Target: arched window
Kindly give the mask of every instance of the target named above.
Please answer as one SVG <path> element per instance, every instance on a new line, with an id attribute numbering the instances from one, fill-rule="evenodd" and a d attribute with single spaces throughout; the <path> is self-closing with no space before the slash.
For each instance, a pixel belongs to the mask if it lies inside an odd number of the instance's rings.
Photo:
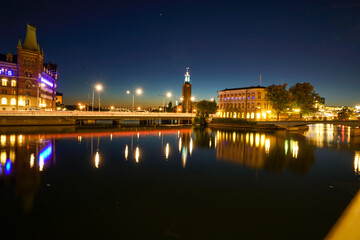
<path id="1" fill-rule="evenodd" d="M 30 76 L 28 75 L 28 71 L 24 71 L 25 78 L 26 77 Z"/>
<path id="2" fill-rule="evenodd" d="M 7 103 L 7 99 L 6 98 L 2 98 L 1 100 L 1 104 L 6 105 Z"/>
<path id="3" fill-rule="evenodd" d="M 12 105 L 16 105 L 16 99 L 14 98 L 12 98 L 10 104 Z"/>
<path id="4" fill-rule="evenodd" d="M 11 87 L 16 87 L 16 80 L 12 79 L 14 80 L 11 80 Z"/>
<path id="5" fill-rule="evenodd" d="M 8 80 L 4 78 L 2 80 L 2 86 L 7 86 L 7 82 Z"/>
<path id="6" fill-rule="evenodd" d="M 28 76 L 31 77 L 32 77 L 32 73 L 33 72 L 29 71 Z"/>
<path id="7" fill-rule="evenodd" d="M 32 84 L 30 80 L 27 80 L 25 84 L 26 86 L 26 88 L 31 88 L 32 86 Z"/>
<path id="8" fill-rule="evenodd" d="M 261 93 L 259 91 L 258 95 L 258 99 L 261 99 Z"/>
<path id="9" fill-rule="evenodd" d="M 30 100 L 28 99 L 25 100 L 25 105 L 28 106 L 30 105 Z"/>

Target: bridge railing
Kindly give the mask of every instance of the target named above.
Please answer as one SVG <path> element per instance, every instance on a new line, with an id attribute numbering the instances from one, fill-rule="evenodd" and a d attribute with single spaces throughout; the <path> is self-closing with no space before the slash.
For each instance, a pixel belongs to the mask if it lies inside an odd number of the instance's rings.
<path id="1" fill-rule="evenodd" d="M 82 116 L 87 117 L 91 116 L 96 117 L 103 117 L 122 116 L 126 117 L 127 116 L 135 117 L 137 116 L 157 117 L 174 117 L 172 118 L 181 117 L 192 117 L 196 114 L 186 113 L 161 113 L 155 112 L 157 113 L 147 112 L 109 112 L 75 111 L 0 111 L 0 117 L 3 116 L 60 116 L 65 117 Z"/>

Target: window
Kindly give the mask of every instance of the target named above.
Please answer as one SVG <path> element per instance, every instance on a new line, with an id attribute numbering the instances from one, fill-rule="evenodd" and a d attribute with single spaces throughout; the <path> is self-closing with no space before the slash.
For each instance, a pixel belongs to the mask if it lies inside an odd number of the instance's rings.
<path id="1" fill-rule="evenodd" d="M 16 87 L 16 80 L 11 80 L 11 87 Z"/>
<path id="2" fill-rule="evenodd" d="M 2 81 L 2 86 L 7 86 L 7 79 L 3 78 Z"/>
<path id="3" fill-rule="evenodd" d="M 30 103 L 29 99 L 26 99 L 25 101 L 25 105 L 28 106 L 30 105 Z"/>
<path id="4" fill-rule="evenodd" d="M 258 95 L 258 99 L 261 99 L 261 93 L 259 91 Z"/>
<path id="5" fill-rule="evenodd" d="M 32 78 L 32 72 L 30 70 L 28 74 L 30 78 L 31 76 Z"/>
<path id="6" fill-rule="evenodd" d="M 30 92 L 27 91 L 25 95 L 28 96 L 30 96 Z"/>
<path id="7" fill-rule="evenodd" d="M 12 105 L 16 105 L 16 99 L 14 98 L 12 98 L 10 104 Z"/>
<path id="8" fill-rule="evenodd" d="M 28 75 L 28 71 L 24 71 L 25 78 L 26 77 L 30 76 Z"/>
<path id="9" fill-rule="evenodd" d="M 32 87 L 32 85 L 31 81 L 27 80 L 25 84 L 26 86 L 26 88 L 28 88 Z"/>
<path id="10" fill-rule="evenodd" d="M 1 100 L 1 104 L 6 105 L 7 103 L 7 99 L 6 98 L 2 98 Z"/>

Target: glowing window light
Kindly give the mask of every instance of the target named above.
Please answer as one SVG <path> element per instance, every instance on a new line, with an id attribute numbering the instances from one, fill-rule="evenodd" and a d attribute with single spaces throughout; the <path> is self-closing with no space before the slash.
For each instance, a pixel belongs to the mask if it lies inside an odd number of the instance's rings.
<path id="1" fill-rule="evenodd" d="M 95 167 L 98 168 L 99 166 L 100 158 L 98 150 L 95 155 L 95 160 L 94 158 L 95 163 Z"/>
<path id="2" fill-rule="evenodd" d="M 128 160 L 128 145 L 126 145 L 125 148 L 125 160 Z"/>
<path id="3" fill-rule="evenodd" d="M 51 87 L 55 86 L 52 84 L 54 83 L 52 83 L 44 78 L 42 76 L 41 78 L 41 82 L 42 82 Z"/>
<path id="4" fill-rule="evenodd" d="M 261 117 L 260 113 L 257 113 L 256 116 L 257 119 L 260 119 L 260 115 Z"/>
<path id="5" fill-rule="evenodd" d="M 6 98 L 2 98 L 1 100 L 1 104 L 6 105 L 7 103 L 7 99 Z"/>
<path id="6" fill-rule="evenodd" d="M 139 163 L 140 152 L 139 151 L 139 147 L 136 147 L 135 154 L 135 159 L 136 163 Z"/>
<path id="7" fill-rule="evenodd" d="M 169 156 L 169 151 L 170 151 L 169 147 L 169 143 L 167 143 L 165 149 L 165 156 L 167 160 Z"/>
<path id="8" fill-rule="evenodd" d="M 13 98 L 10 100 L 10 104 L 12 105 L 16 105 L 16 100 L 17 99 Z"/>
<path id="9" fill-rule="evenodd" d="M 18 137 L 18 143 L 20 147 L 22 145 L 23 137 L 24 136 L 20 135 Z"/>
<path id="10" fill-rule="evenodd" d="M 13 71 L 12 70 L 8 70 L 7 73 L 8 76 L 12 76 L 13 75 Z"/>
<path id="11" fill-rule="evenodd" d="M 8 160 L 5 165 L 5 174 L 8 175 L 11 173 L 11 162 L 12 161 Z"/>

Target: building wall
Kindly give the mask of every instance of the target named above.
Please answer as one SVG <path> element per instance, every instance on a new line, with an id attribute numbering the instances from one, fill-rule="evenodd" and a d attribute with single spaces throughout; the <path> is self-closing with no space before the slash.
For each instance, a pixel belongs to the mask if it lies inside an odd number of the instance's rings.
<path id="1" fill-rule="evenodd" d="M 225 118 L 236 118 L 258 120 L 264 120 L 272 118 L 271 111 L 271 107 L 269 102 L 266 98 L 266 91 L 264 87 L 251 88 L 231 89 L 226 89 L 218 92 L 219 105 L 218 112 L 219 116 Z"/>
<path id="2" fill-rule="evenodd" d="M 183 98 L 182 107 L 182 112 L 185 113 L 191 113 L 192 111 L 191 91 L 191 85 L 190 83 L 186 83 L 184 84 L 183 85 L 183 89 L 182 94 Z"/>
<path id="3" fill-rule="evenodd" d="M 35 27 L 27 25 L 27 30 L 26 37 L 23 48 L 21 45 L 21 41 L 18 43 L 16 60 L 11 54 L 7 54 L 5 59 L 0 59 L 0 76 L 1 80 L 0 89 L 0 111 L 5 110 L 29 110 L 34 109 L 53 110 L 55 107 L 55 95 L 57 76 L 57 66 L 48 64 L 44 66 L 43 59 L 44 55 L 36 41 Z M 13 74 L 9 75 L 7 71 L 11 70 Z M 11 55 L 11 59 L 7 57 Z"/>

